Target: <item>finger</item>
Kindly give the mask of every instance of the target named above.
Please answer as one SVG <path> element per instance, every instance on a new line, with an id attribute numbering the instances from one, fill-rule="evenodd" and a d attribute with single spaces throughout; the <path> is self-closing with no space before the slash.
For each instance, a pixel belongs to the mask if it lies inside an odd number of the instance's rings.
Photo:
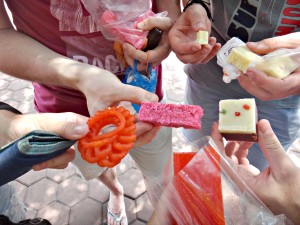
<path id="1" fill-rule="evenodd" d="M 209 44 L 205 45 L 204 44 L 201 50 L 202 51 L 198 51 L 199 56 L 196 60 L 192 62 L 192 64 L 196 64 L 201 63 L 206 59 L 211 52 L 213 48 L 216 43 L 216 39 L 214 38 L 210 38 L 210 40 Z"/>
<path id="2" fill-rule="evenodd" d="M 171 28 L 172 27 L 174 22 L 168 17 L 152 17 L 147 19 L 146 19 L 141 22 L 137 24 L 137 28 L 142 29 L 140 30 L 145 30 L 149 31 L 153 29 L 153 28 L 157 28 L 161 30 L 162 31 L 168 32 Z"/>
<path id="3" fill-rule="evenodd" d="M 36 119 L 35 122 L 38 127 L 39 123 L 41 129 L 46 131 L 55 133 L 67 139 L 74 140 L 75 140 L 79 139 L 87 134 L 89 130 L 88 126 L 86 122 L 88 118 L 74 113 L 68 113 L 54 113 L 40 114 L 36 115 Z"/>
<path id="4" fill-rule="evenodd" d="M 139 136 L 148 131 L 149 131 L 154 128 L 154 125 L 153 125 L 149 123 L 137 121 L 136 126 L 136 132 L 137 136 Z"/>
<path id="5" fill-rule="evenodd" d="M 119 96 L 118 94 L 116 101 L 129 101 L 135 103 L 140 104 L 143 102 L 158 102 L 158 96 L 155 94 L 147 91 L 141 88 L 130 85 L 123 84 L 119 84 L 121 85 Z"/>
<path id="6" fill-rule="evenodd" d="M 264 87 L 269 87 L 270 83 L 267 82 L 271 79 L 267 77 L 267 75 L 259 71 L 255 70 L 256 71 L 248 69 L 247 72 L 247 74 L 241 74 L 237 79 L 240 85 L 247 91 L 251 94 L 257 97 L 261 100 L 268 100 L 262 98 L 268 98 L 269 96 L 269 91 Z"/>
<path id="7" fill-rule="evenodd" d="M 212 126 L 212 130 L 211 135 L 212 138 L 219 150 L 225 154 L 225 150 L 224 146 L 223 137 L 220 133 L 218 129 L 218 122 L 214 122 Z"/>
<path id="8" fill-rule="evenodd" d="M 279 36 L 271 38 L 268 38 L 258 42 L 250 42 L 246 43 L 247 47 L 252 51 L 258 54 L 266 54 L 280 48 L 295 48 L 299 42 L 299 34 L 298 36 L 292 35 L 285 35 L 283 36 Z"/>
<path id="9" fill-rule="evenodd" d="M 290 171 L 294 170 L 296 167 L 293 163 L 292 161 L 284 150 L 281 144 L 276 136 L 273 131 L 269 122 L 270 121 L 264 120 L 260 120 L 257 125 L 258 127 L 258 135 L 259 145 L 265 157 L 266 158 L 275 177 L 277 176 L 277 177 L 284 173 L 285 174 Z"/>
<path id="10" fill-rule="evenodd" d="M 156 136 L 161 127 L 159 126 L 154 126 L 151 130 L 143 131 L 142 130 L 137 128 L 137 133 L 139 133 L 139 135 L 137 139 L 134 144 L 134 147 L 138 147 L 146 144 L 151 142 Z"/>
<path id="11" fill-rule="evenodd" d="M 186 13 L 186 16 L 189 23 L 191 24 L 194 31 L 197 32 L 200 30 L 207 30 L 207 14 L 205 10 L 202 5 L 196 4 L 194 4 L 188 8 L 185 13 Z"/>
<path id="12" fill-rule="evenodd" d="M 209 62 L 212 58 L 214 58 L 220 49 L 221 48 L 221 44 L 220 43 L 216 43 L 213 47 L 211 51 L 207 56 L 205 59 L 203 59 L 202 63 L 204 64 Z"/>
<path id="13" fill-rule="evenodd" d="M 247 158 L 248 153 L 249 149 L 252 145 L 252 143 L 250 142 L 241 142 L 239 145 L 239 146 L 235 154 L 238 160 L 239 164 L 246 165 L 250 164 L 249 163 L 248 159 Z"/>
<path id="14" fill-rule="evenodd" d="M 228 141 L 226 144 L 225 151 L 227 156 L 233 159 L 237 158 L 235 156 L 236 151 L 238 150 L 239 146 L 238 142 L 234 141 Z"/>
<path id="15" fill-rule="evenodd" d="M 171 30 L 168 35 L 168 40 L 171 46 L 173 51 L 177 54 L 183 55 L 192 54 L 200 50 L 201 50 L 202 47 L 203 46 L 196 42 L 196 33 L 194 33 L 195 39 L 191 39 L 183 33 L 185 31 L 183 30 L 175 30 L 181 28 L 174 27 L 174 29 L 171 29 Z M 186 27 L 187 33 L 190 28 L 190 27 Z"/>
<path id="16" fill-rule="evenodd" d="M 63 166 L 74 160 L 75 156 L 75 150 L 71 148 L 67 150 L 67 151 L 56 157 L 44 162 L 33 166 L 32 169 L 36 171 L 39 171 L 48 168 L 54 168 L 58 167 Z"/>
<path id="17" fill-rule="evenodd" d="M 138 67 L 137 66 L 138 71 L 143 71 L 148 63 L 151 63 L 152 67 L 157 66 L 157 63 L 155 64 L 152 63 L 155 62 L 161 61 L 168 56 L 170 52 L 169 48 L 165 45 L 158 45 L 154 50 L 150 50 L 146 52 L 138 50 L 137 50 L 132 46 L 129 44 L 125 43 L 124 45 L 123 43 L 124 49 L 124 55 L 127 63 L 133 68 L 134 59 L 138 61 L 139 62 Z"/>

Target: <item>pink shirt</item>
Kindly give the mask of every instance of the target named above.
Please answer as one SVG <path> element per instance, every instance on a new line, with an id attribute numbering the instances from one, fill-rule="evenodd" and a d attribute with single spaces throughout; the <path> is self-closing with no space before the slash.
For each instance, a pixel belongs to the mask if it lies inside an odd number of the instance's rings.
<path id="1" fill-rule="evenodd" d="M 57 0 L 8 0 L 7 4 L 12 13 L 14 23 L 18 31 L 22 32 L 36 40 L 56 52 L 79 62 L 91 64 L 110 71 L 120 78 L 124 75 L 125 69 L 118 61 L 113 48 L 113 42 L 105 39 L 100 30 L 93 22 L 93 17 L 89 10 L 83 5 L 82 0 L 69 0 L 65 1 Z M 37 111 L 42 112 L 75 112 L 84 115 L 89 116 L 86 103 L 86 99 L 81 92 L 71 89 L 55 86 L 45 85 L 34 82 L 34 100 Z M 161 66 L 158 67 L 158 82 L 156 94 L 162 99 L 161 72 Z"/>

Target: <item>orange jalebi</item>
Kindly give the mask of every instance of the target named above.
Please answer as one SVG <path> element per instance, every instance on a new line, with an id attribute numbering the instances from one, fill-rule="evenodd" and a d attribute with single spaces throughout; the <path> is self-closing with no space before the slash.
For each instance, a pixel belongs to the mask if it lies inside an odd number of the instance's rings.
<path id="1" fill-rule="evenodd" d="M 136 139 L 136 135 L 135 133 L 136 127 L 134 123 L 135 117 L 127 110 L 123 107 L 110 107 L 104 110 L 96 112 L 96 114 L 88 120 L 87 124 L 88 124 L 90 130 L 88 134 L 84 137 L 79 140 L 78 145 L 78 149 L 83 159 L 90 163 L 96 163 L 102 167 L 107 167 L 111 168 L 120 163 L 120 162 L 127 154 L 132 147 Z M 115 129 L 107 133 L 101 133 L 102 129 L 108 125 L 114 125 Z"/>

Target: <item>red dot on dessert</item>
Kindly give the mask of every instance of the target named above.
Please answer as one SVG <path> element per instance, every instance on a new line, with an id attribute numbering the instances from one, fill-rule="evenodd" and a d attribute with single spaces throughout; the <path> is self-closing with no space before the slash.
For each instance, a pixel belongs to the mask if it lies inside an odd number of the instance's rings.
<path id="1" fill-rule="evenodd" d="M 241 113 L 239 112 L 235 112 L 235 116 L 240 116 Z"/>
<path id="2" fill-rule="evenodd" d="M 250 108 L 251 107 L 247 104 L 244 104 L 243 107 L 244 109 L 249 110 Z"/>

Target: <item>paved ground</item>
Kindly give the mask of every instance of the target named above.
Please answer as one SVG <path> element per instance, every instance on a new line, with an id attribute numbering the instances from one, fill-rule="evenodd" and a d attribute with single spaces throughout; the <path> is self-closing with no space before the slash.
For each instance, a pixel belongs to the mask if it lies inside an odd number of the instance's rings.
<path id="1" fill-rule="evenodd" d="M 86 181 L 81 178 L 74 167 L 71 165 L 64 170 L 54 170 L 50 169 L 39 172 L 30 172 L 21 177 L 14 182 L 17 188 L 18 194 L 28 208 L 28 217 L 34 217 L 38 216 L 49 219 L 53 225 L 93 225 L 106 224 L 106 213 L 108 197 L 109 193 L 106 187 L 96 180 Z M 129 223 L 136 225 L 146 224 L 153 210 L 148 199 L 141 173 L 134 167 L 131 159 L 127 156 L 118 167 L 119 178 L 124 188 L 125 194 L 125 201 Z M 7 75 L 0 73 L 0 100 L 8 103 L 17 108 L 24 113 L 34 113 L 33 100 L 33 90 L 30 82 L 25 81 L 13 78 Z M 173 103 L 182 103 L 183 97 L 185 82 L 185 76 L 182 71 L 182 65 L 173 54 L 163 63 L 164 69 L 164 84 L 168 102 Z M 185 143 L 180 133 L 179 129 L 173 129 L 173 146 L 175 150 L 180 150 Z M 300 142 L 298 139 L 291 148 L 290 155 L 297 161 L 300 157 L 299 150 L 295 150 L 300 146 Z"/>

